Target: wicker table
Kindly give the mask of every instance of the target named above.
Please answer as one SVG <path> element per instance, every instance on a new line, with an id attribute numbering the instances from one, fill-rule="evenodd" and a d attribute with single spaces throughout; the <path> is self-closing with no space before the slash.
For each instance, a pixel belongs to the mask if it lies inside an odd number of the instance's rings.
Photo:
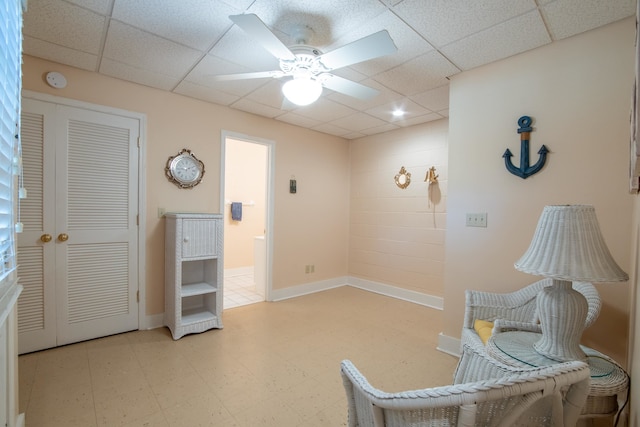
<path id="1" fill-rule="evenodd" d="M 629 378 L 627 374 L 614 360 L 599 352 L 585 346 L 581 346 L 587 357 L 587 362 L 591 369 L 591 379 L 590 392 L 580 418 L 584 420 L 607 417 L 613 420 L 624 407 L 627 397 L 629 385 Z M 534 367 L 550 365 L 558 362 L 541 355 L 534 350 L 533 344 L 540 339 L 541 334 L 532 332 L 514 331 L 497 333 L 491 337 L 487 344 L 487 353 L 504 364 L 520 367 L 532 366 Z"/>

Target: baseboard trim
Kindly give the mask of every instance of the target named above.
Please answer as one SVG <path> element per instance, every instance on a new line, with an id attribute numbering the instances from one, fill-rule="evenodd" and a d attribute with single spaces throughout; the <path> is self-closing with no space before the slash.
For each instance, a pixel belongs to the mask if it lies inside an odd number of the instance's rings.
<path id="1" fill-rule="evenodd" d="M 287 288 L 270 291 L 270 301 L 279 301 L 301 296 L 323 291 L 347 285 L 347 276 L 331 279 L 308 283 Z"/>
<path id="2" fill-rule="evenodd" d="M 147 315 L 145 317 L 145 325 L 140 325 L 139 330 L 147 330 L 159 328 L 164 326 L 164 313 L 159 313 L 161 314 Z"/>
<path id="3" fill-rule="evenodd" d="M 246 267 L 241 267 L 229 269 L 224 269 L 224 277 L 229 277 L 245 275 L 250 274 L 254 274 L 254 267 L 252 266 L 244 266 Z"/>
<path id="4" fill-rule="evenodd" d="M 448 354 L 458 357 L 462 354 L 460 352 L 461 340 L 457 338 L 451 337 L 440 333 L 438 336 L 438 341 L 437 350 L 441 351 Z"/>
<path id="5" fill-rule="evenodd" d="M 354 287 L 376 293 L 417 304 L 440 310 L 443 310 L 444 301 L 443 297 L 439 297 L 408 290 L 394 286 L 355 277 L 349 276 L 347 284 Z"/>
<path id="6" fill-rule="evenodd" d="M 390 285 L 350 276 L 344 276 L 331 279 L 307 283 L 286 288 L 271 291 L 270 301 L 279 301 L 324 291 L 344 286 L 350 286 L 367 291 L 375 293 L 440 310 L 443 310 L 444 300 L 442 297 L 424 294 Z M 140 330 L 160 328 L 164 326 L 164 316 L 161 312 L 160 314 L 149 315 L 145 316 L 145 324 L 140 326 Z M 445 339 L 439 344 L 438 348 L 445 352 L 455 355 L 459 355 L 458 349 L 460 344 L 460 340 L 442 335 L 442 336 L 454 341 L 450 343 Z"/>

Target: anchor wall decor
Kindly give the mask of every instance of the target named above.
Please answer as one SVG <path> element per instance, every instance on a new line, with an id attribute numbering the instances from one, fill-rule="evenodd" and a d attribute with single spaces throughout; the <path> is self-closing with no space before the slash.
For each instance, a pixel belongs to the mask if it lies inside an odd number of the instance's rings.
<path id="1" fill-rule="evenodd" d="M 512 152 L 507 148 L 502 157 L 505 159 L 505 166 L 509 172 L 524 179 L 525 179 L 541 170 L 545 163 L 548 150 L 544 144 L 538 152 L 539 158 L 537 162 L 531 167 L 529 163 L 529 140 L 530 136 L 532 119 L 528 116 L 522 116 L 518 121 L 519 128 L 517 131 L 521 137 L 520 167 L 516 167 L 511 163 Z"/>

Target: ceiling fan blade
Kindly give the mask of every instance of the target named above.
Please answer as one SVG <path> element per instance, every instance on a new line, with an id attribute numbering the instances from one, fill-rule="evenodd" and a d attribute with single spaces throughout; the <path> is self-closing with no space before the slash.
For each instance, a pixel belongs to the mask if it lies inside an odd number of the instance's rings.
<path id="1" fill-rule="evenodd" d="M 331 70 L 347 66 L 393 53 L 397 51 L 397 49 L 387 30 L 383 30 L 365 37 L 329 52 L 322 55 L 318 58 L 323 65 Z"/>
<path id="2" fill-rule="evenodd" d="M 326 73 L 319 76 L 323 86 L 340 93 L 363 100 L 368 100 L 378 95 L 379 91 L 370 87 L 355 82 L 341 77 Z"/>
<path id="3" fill-rule="evenodd" d="M 242 73 L 222 75 L 218 75 L 212 76 L 212 81 L 224 81 L 241 80 L 248 79 L 271 78 L 280 78 L 285 74 L 281 71 L 265 71 L 263 72 L 258 72 Z"/>
<path id="4" fill-rule="evenodd" d="M 257 42 L 261 44 L 264 48 L 277 58 L 280 59 L 295 60 L 295 56 L 286 46 L 281 40 L 277 38 L 258 16 L 254 14 L 241 14 L 239 15 L 230 15 L 229 18 Z"/>

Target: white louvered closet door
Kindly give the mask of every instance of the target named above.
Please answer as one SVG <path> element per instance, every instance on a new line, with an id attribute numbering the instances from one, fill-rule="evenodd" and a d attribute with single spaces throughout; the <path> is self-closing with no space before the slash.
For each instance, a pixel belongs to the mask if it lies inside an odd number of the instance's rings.
<path id="1" fill-rule="evenodd" d="M 23 146 L 29 145 L 30 156 L 24 155 L 25 185 L 28 191 L 28 200 L 32 200 L 31 181 L 35 189 L 40 179 L 42 195 L 21 208 L 23 221 L 30 234 L 23 233 L 25 244 L 18 247 L 19 274 L 30 297 L 19 302 L 20 353 L 24 352 L 80 341 L 138 328 L 137 280 L 138 266 L 137 216 L 138 208 L 137 179 L 139 123 L 137 119 L 26 99 L 23 108 L 25 118 L 32 112 L 31 106 L 45 108 L 53 104 L 55 111 L 52 118 L 45 112 L 41 161 L 32 146 L 39 146 L 25 140 L 26 133 L 23 129 Z M 34 228 L 32 233 L 27 218 L 36 217 Z M 43 242 L 40 237 L 48 233 L 52 238 L 50 242 Z M 43 319 L 43 327 L 38 331 L 39 319 Z M 20 259 L 24 249 L 25 259 Z"/>
<path id="2" fill-rule="evenodd" d="M 47 235 L 53 237 L 55 226 L 55 141 L 55 104 L 22 99 L 21 134 L 24 177 L 24 187 L 28 190 L 27 199 L 20 199 L 20 213 L 24 228 L 22 233 L 18 234 L 18 277 L 24 289 L 18 300 L 19 353 L 23 353 L 56 346 L 56 310 L 55 300 L 56 294 L 55 271 L 55 244 L 42 242 Z"/>

